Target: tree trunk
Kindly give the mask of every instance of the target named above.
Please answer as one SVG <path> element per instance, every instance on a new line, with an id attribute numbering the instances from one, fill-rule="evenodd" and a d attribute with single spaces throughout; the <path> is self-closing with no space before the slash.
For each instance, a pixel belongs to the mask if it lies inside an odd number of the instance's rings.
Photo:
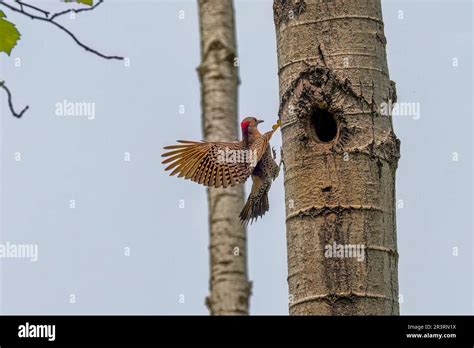
<path id="1" fill-rule="evenodd" d="M 394 315 L 399 313 L 395 205 L 395 173 L 399 157 L 400 144 L 393 131 L 391 117 L 383 115 L 385 103 L 396 101 L 395 83 L 389 80 L 380 0 L 274 0 L 274 11 L 278 52 L 284 170 L 288 258 L 289 314 L 342 315 Z"/>
<path id="2" fill-rule="evenodd" d="M 236 57 L 236 44 L 234 28 L 233 5 L 231 0 L 199 0 L 201 47 L 202 62 L 198 69 L 201 83 L 201 101 L 203 113 L 202 117 L 204 138 L 209 141 L 229 141 L 238 139 L 237 92 L 239 81 L 237 64 L 233 64 Z M 244 204 L 244 189 L 243 185 L 230 188 L 208 189 L 209 226 L 210 230 L 210 294 L 205 300 L 211 315 L 238 315 L 248 314 L 250 290 L 250 284 L 247 276 L 246 251 L 246 230 L 239 220 L 239 213 Z"/>

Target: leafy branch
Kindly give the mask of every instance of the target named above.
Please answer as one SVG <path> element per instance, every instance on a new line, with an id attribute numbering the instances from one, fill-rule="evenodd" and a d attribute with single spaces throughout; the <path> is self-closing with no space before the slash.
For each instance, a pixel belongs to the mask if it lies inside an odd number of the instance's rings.
<path id="1" fill-rule="evenodd" d="M 44 13 L 45 17 L 38 16 L 26 11 L 25 8 L 27 4 L 21 1 L 15 1 L 21 6 L 18 8 L 1 0 L 0 1 L 0 6 L 3 6 L 15 12 L 26 16 L 33 20 L 37 20 L 49 23 L 55 26 L 66 33 L 69 36 L 81 47 L 87 51 L 105 59 L 110 59 L 123 60 L 124 57 L 112 55 L 105 55 L 81 42 L 73 33 L 62 25 L 54 21 L 54 18 L 67 13 L 72 12 L 81 12 L 78 10 L 70 10 L 61 12 L 54 15 L 50 18 L 48 18 L 49 13 L 41 9 L 34 7 L 35 10 Z M 96 7 L 101 4 L 103 0 L 97 3 L 94 7 Z M 32 5 L 28 5 L 29 8 L 33 8 Z M 86 10 L 90 10 L 93 8 L 89 8 Z"/>
<path id="2" fill-rule="evenodd" d="M 96 4 L 88 8 L 74 9 L 70 9 L 60 12 L 56 13 L 53 15 L 52 15 L 50 19 L 53 20 L 58 17 L 69 13 L 76 13 L 94 10 L 96 8 L 101 4 L 102 4 L 104 0 L 99 0 Z"/>
<path id="3" fill-rule="evenodd" d="M 0 5 L 12 11 L 23 15 L 33 20 L 37 20 L 48 23 L 56 27 L 65 33 L 79 46 L 83 48 L 88 52 L 107 60 L 124 60 L 124 57 L 115 55 L 107 55 L 102 53 L 97 50 L 92 48 L 81 41 L 67 28 L 55 21 L 55 19 L 69 13 L 78 13 L 88 11 L 92 11 L 104 2 L 104 0 L 99 0 L 95 5 L 92 0 L 63 0 L 69 2 L 75 2 L 87 5 L 89 7 L 77 9 L 69 9 L 53 14 L 39 7 L 27 3 L 21 0 L 13 0 L 16 5 L 0 0 Z M 4 12 L 0 10 L 0 52 L 5 52 L 8 56 L 17 43 L 21 36 L 14 24 L 6 20 L 6 16 Z M 15 112 L 13 106 L 11 92 L 6 86 L 4 81 L 0 81 L 0 87 L 4 89 L 8 97 L 8 101 L 11 112 L 14 116 L 20 118 L 28 109 L 28 105 L 19 113 Z M 32 11 L 42 14 L 36 16 Z"/>

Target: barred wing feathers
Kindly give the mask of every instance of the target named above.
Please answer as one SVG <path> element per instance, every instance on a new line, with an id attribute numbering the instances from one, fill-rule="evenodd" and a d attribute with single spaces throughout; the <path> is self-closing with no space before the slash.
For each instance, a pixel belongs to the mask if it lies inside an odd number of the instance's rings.
<path id="1" fill-rule="evenodd" d="M 173 150 L 163 154 L 162 157 L 168 157 L 161 163 L 169 164 L 165 169 L 166 171 L 171 170 L 170 176 L 177 175 L 209 187 L 224 187 L 233 186 L 245 182 L 251 173 L 252 169 L 251 164 L 247 162 L 231 161 L 227 161 L 222 156 L 229 150 L 245 150 L 242 142 L 209 142 L 203 141 L 199 142 L 178 140 L 179 144 L 165 147 L 164 150 Z"/>
<path id="2" fill-rule="evenodd" d="M 176 175 L 209 187 L 225 187 L 234 186 L 238 184 L 244 183 L 251 174 L 256 165 L 266 151 L 271 137 L 275 130 L 271 130 L 257 138 L 250 149 L 246 148 L 243 141 L 235 142 L 217 142 L 177 140 L 178 144 L 164 147 L 165 150 L 172 150 L 162 154 L 162 157 L 168 157 L 161 163 L 168 164 L 164 171 L 172 170 L 170 176 Z M 222 156 L 230 150 L 237 154 L 240 151 L 247 151 L 244 157 L 240 156 L 240 160 L 228 160 Z"/>

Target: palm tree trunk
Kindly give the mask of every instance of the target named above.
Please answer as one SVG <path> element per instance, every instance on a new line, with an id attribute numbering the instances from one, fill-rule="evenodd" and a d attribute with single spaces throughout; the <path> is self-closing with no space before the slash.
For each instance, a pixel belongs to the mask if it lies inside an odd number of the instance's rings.
<path id="1" fill-rule="evenodd" d="M 395 205 L 395 173 L 399 157 L 400 144 L 394 133 L 391 118 L 382 114 L 384 103 L 396 101 L 395 85 L 389 78 L 385 48 L 386 42 L 382 17 L 380 0 L 335 1 L 305 0 L 274 0 L 274 15 L 277 37 L 282 130 L 288 259 L 289 308 L 290 314 L 344 315 L 394 315 L 399 313 Z"/>
<path id="2" fill-rule="evenodd" d="M 198 69 L 201 83 L 201 101 L 203 113 L 202 117 L 204 138 L 209 141 L 229 141 L 238 139 L 237 94 L 239 81 L 237 64 L 233 64 L 236 57 L 236 45 L 233 12 L 233 5 L 231 0 L 199 0 L 201 47 L 202 62 Z M 244 204 L 244 189 L 243 184 L 232 188 L 208 189 L 208 198 L 210 241 L 210 294 L 205 300 L 211 315 L 237 315 L 248 314 L 249 308 L 250 284 L 247 276 L 246 251 L 246 231 L 239 221 L 239 213 Z"/>

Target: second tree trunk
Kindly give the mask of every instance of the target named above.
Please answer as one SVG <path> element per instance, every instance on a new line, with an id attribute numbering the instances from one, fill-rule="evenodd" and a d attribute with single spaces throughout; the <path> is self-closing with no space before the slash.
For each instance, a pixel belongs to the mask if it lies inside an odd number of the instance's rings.
<path id="1" fill-rule="evenodd" d="M 202 62 L 198 69 L 201 83 L 202 124 L 205 141 L 229 141 L 238 140 L 237 89 L 239 84 L 237 67 L 234 63 L 236 56 L 236 45 L 233 12 L 233 5 L 231 0 L 199 0 L 199 6 Z M 247 277 L 247 268 L 246 231 L 239 220 L 239 213 L 244 204 L 244 189 L 242 184 L 231 188 L 208 188 L 209 229 L 210 227 L 210 295 L 205 299 L 211 315 L 237 315 L 248 314 L 250 290 L 250 284 Z"/>

